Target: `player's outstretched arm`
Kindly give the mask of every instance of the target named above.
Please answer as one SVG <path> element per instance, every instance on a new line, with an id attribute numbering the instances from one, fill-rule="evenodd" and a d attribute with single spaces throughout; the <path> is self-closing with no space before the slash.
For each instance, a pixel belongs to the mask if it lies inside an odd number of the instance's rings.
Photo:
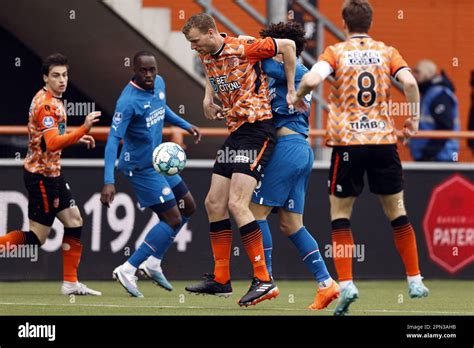
<path id="1" fill-rule="evenodd" d="M 91 112 L 87 117 L 83 125 L 73 132 L 64 135 L 60 135 L 57 128 L 45 131 L 44 136 L 45 141 L 47 150 L 53 152 L 58 151 L 74 144 L 78 142 L 89 132 L 92 127 L 94 123 L 98 122 L 101 112 Z"/>
<path id="2" fill-rule="evenodd" d="M 405 143 L 411 136 L 416 134 L 418 130 L 419 121 L 420 117 L 420 112 L 419 108 L 420 96 L 417 81 L 409 70 L 406 69 L 399 72 L 396 77 L 398 81 L 400 81 L 403 87 L 404 93 L 407 101 L 411 107 L 409 108 L 412 114 L 405 122 L 404 126 L 403 133 L 405 137 Z"/>
<path id="3" fill-rule="evenodd" d="M 334 72 L 334 69 L 330 62 L 333 60 L 333 56 L 330 46 L 325 51 L 320 57 L 318 62 L 314 65 L 310 71 L 304 75 L 297 91 L 296 96 L 295 104 L 296 108 L 302 110 L 306 111 L 308 107 L 304 101 L 304 97 L 315 88 L 324 80 L 331 74 Z"/>
<path id="4" fill-rule="evenodd" d="M 285 71 L 285 75 L 287 79 L 287 87 L 288 91 L 287 100 L 289 106 L 292 106 L 294 97 L 296 92 L 295 87 L 295 79 L 296 57 L 296 46 L 294 41 L 289 39 L 275 39 L 278 47 L 278 53 L 281 53 L 283 56 L 284 67 Z"/>
<path id="5" fill-rule="evenodd" d="M 195 137 L 195 141 L 196 145 L 200 140 L 201 138 L 201 134 L 199 128 L 191 124 L 182 118 L 172 111 L 172 110 L 167 104 L 165 107 L 165 121 L 182 129 L 187 131 L 187 132 Z"/>
<path id="6" fill-rule="evenodd" d="M 304 98 L 305 95 L 309 93 L 320 84 L 323 80 L 321 76 L 317 71 L 311 70 L 303 76 L 303 77 L 297 92 L 297 97 L 300 99 Z"/>

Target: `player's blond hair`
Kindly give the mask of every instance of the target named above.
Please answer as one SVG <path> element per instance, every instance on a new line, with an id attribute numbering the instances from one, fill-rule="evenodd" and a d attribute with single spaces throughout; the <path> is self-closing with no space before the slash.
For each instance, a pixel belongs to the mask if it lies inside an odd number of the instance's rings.
<path id="1" fill-rule="evenodd" d="M 202 33 L 207 33 L 210 28 L 217 32 L 217 27 L 213 17 L 205 13 L 198 13 L 200 14 L 195 14 L 190 17 L 186 22 L 182 29 L 182 33 L 187 36 L 191 29 L 196 28 Z"/>
<path id="2" fill-rule="evenodd" d="M 342 9 L 342 16 L 347 26 L 349 32 L 358 33 L 366 33 L 368 32 L 372 22 L 373 10 L 371 4 L 366 0 L 346 0 Z"/>

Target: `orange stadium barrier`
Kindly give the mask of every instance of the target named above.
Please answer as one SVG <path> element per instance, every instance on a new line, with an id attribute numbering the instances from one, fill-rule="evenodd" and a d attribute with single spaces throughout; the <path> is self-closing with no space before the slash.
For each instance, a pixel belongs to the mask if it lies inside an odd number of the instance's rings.
<path id="1" fill-rule="evenodd" d="M 474 139 L 474 131 L 419 131 L 413 138 L 426 138 L 443 139 L 447 138 L 470 139 Z M 164 127 L 163 131 L 163 135 L 167 136 L 171 136 L 171 140 L 177 143 L 181 143 L 184 135 L 189 136 L 190 134 L 180 128 L 174 127 Z M 26 126 L 0 126 L 0 135 L 27 135 L 28 131 Z M 226 128 L 219 127 L 219 128 L 204 127 L 200 128 L 202 136 L 226 136 L 229 134 Z M 106 141 L 110 127 L 94 127 L 89 134 L 99 141 Z M 324 137 L 327 131 L 323 129 L 310 129 L 310 137 L 314 138 L 319 137 Z M 72 126 L 67 129 L 73 131 L 79 127 Z M 397 135 L 401 138 L 403 138 L 402 132 L 398 130 Z"/>

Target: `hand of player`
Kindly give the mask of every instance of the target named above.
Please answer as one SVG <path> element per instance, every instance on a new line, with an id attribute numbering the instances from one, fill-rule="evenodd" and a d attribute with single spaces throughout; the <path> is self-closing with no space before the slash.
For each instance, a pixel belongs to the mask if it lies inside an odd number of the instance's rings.
<path id="1" fill-rule="evenodd" d="M 288 92 L 286 96 L 286 100 L 291 114 L 294 110 L 294 104 L 293 100 L 297 99 L 296 98 L 296 92 L 293 90 L 288 90 Z"/>
<path id="2" fill-rule="evenodd" d="M 92 128 L 93 124 L 99 121 L 99 117 L 101 116 L 101 112 L 99 111 L 94 111 L 87 115 L 84 122 L 84 126 L 89 130 Z"/>
<path id="3" fill-rule="evenodd" d="M 194 143 L 197 144 L 200 142 L 201 138 L 201 133 L 198 127 L 192 126 L 193 127 L 189 130 L 188 131 L 189 134 L 193 135 L 195 139 Z"/>
<path id="4" fill-rule="evenodd" d="M 111 203 L 113 202 L 115 194 L 115 188 L 114 184 L 105 184 L 102 190 L 100 200 L 102 204 L 109 208 Z"/>
<path id="5" fill-rule="evenodd" d="M 409 139 L 418 132 L 419 123 L 419 119 L 415 119 L 411 117 L 405 121 L 403 131 L 404 139 L 403 144 L 405 145 L 407 144 Z"/>
<path id="6" fill-rule="evenodd" d="M 304 97 L 298 97 L 296 93 L 294 93 L 294 94 L 290 96 L 290 101 L 293 106 L 296 110 L 300 112 L 304 112 L 308 111 L 308 106 L 306 102 Z M 288 95 L 287 98 L 288 100 Z"/>
<path id="7" fill-rule="evenodd" d="M 216 104 L 212 101 L 204 100 L 203 105 L 204 114 L 206 118 L 210 120 L 214 120 L 218 119 L 219 120 L 224 118 L 223 114 L 222 109 L 219 105 Z"/>
<path id="8" fill-rule="evenodd" d="M 86 144 L 87 148 L 87 149 L 91 149 L 95 148 L 95 139 L 90 135 L 84 135 L 79 139 L 78 143 L 82 143 Z"/>

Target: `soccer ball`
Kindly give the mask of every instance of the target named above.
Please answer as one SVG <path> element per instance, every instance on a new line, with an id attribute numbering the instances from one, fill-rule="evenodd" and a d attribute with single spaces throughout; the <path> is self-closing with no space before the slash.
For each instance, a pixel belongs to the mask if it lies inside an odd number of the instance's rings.
<path id="1" fill-rule="evenodd" d="M 186 159 L 186 154 L 182 148 L 182 147 L 175 143 L 171 142 L 165 142 L 156 147 L 153 152 L 152 159 L 153 166 L 156 171 L 160 173 L 168 176 L 172 176 L 177 174 L 181 172 L 185 167 L 187 158 Z"/>

